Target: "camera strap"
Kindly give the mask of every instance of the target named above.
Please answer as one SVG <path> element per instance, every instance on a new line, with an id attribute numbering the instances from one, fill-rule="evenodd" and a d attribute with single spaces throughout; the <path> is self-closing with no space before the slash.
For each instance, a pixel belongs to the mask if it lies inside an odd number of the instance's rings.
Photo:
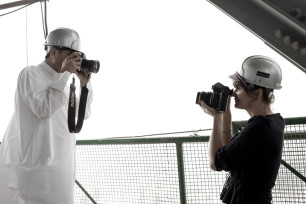
<path id="1" fill-rule="evenodd" d="M 72 133 L 78 133 L 81 131 L 85 114 L 87 98 L 88 94 L 88 90 L 86 86 L 82 87 L 81 92 L 80 100 L 79 104 L 78 117 L 77 124 L 75 124 L 76 106 L 76 102 L 75 89 L 76 91 L 75 80 L 73 76 L 73 81 L 70 85 L 69 103 L 68 108 L 68 124 L 69 132 Z"/>

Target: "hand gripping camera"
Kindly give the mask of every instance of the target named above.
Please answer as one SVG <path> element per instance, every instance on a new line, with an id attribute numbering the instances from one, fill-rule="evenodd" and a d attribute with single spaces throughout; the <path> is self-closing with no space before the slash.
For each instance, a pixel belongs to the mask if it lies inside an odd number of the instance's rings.
<path id="1" fill-rule="evenodd" d="M 221 112 L 221 111 L 225 111 L 227 106 L 228 98 L 229 95 L 232 95 L 233 91 L 234 90 L 229 89 L 229 87 L 225 86 L 218 82 L 219 83 L 214 84 L 212 87 L 213 92 L 198 92 L 197 95 L 196 100 L 196 104 L 200 105 L 200 100 L 203 100 L 207 105 L 216 109 Z"/>

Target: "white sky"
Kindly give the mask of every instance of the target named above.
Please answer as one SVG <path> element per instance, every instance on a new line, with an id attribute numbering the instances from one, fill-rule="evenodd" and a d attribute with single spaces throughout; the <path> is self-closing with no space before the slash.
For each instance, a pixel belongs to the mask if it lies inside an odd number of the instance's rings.
<path id="1" fill-rule="evenodd" d="M 219 82 L 231 87 L 231 81 L 227 76 L 240 70 L 241 63 L 247 56 L 260 54 L 268 56 L 276 60 L 282 68 L 283 74 L 283 90 L 275 91 L 276 101 L 273 105 L 274 112 L 279 112 L 285 117 L 297 117 L 306 116 L 306 110 L 304 106 L 306 97 L 304 89 L 306 79 L 306 75 L 292 64 L 267 46 L 259 39 L 205 0 L 89 0 L 85 1 L 75 0 L 49 0 L 47 14 L 49 32 L 58 27 L 66 27 L 75 29 L 81 35 L 82 51 L 87 54 L 87 58 L 101 61 L 100 71 L 91 78 L 94 90 L 94 99 L 91 118 L 84 122 L 82 132 L 78 135 L 78 139 L 85 139 L 127 136 L 135 136 L 159 133 L 176 132 L 211 128 L 212 120 L 194 103 L 197 91 L 211 91 L 211 87 L 214 83 Z M 0 65 L 2 72 L 0 84 L 2 88 L 1 95 L 0 139 L 4 134 L 13 112 L 14 96 L 18 73 L 28 65 L 37 65 L 44 60 L 45 53 L 43 49 L 44 40 L 41 15 L 40 4 L 37 3 L 27 8 L 0 18 L 1 31 L 0 36 Z M 246 120 L 250 117 L 243 111 L 232 108 L 233 120 Z M 0 14 L 5 13 L 10 10 L 1 10 Z M 0 0 L 1 4 L 9 1 Z"/>

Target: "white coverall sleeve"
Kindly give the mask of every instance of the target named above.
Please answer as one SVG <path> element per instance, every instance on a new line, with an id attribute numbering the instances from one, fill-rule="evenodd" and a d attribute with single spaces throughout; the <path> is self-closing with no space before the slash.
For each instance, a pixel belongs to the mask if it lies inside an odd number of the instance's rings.
<path id="1" fill-rule="evenodd" d="M 30 71 L 26 69 L 20 73 L 18 80 L 18 91 L 20 92 L 23 99 L 31 111 L 40 119 L 45 119 L 49 118 L 61 107 L 65 104 L 66 100 L 66 96 L 64 92 L 64 89 L 69 78 L 70 74 L 69 72 L 62 73 L 58 73 L 58 78 L 46 86 L 46 82 L 39 74 L 39 72 Z"/>

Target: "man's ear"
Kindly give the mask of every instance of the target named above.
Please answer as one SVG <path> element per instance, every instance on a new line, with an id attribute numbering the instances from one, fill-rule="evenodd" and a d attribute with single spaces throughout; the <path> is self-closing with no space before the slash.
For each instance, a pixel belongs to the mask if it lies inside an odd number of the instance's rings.
<path id="1" fill-rule="evenodd" d="M 59 50 L 55 49 L 57 48 L 51 47 L 49 51 L 50 56 L 54 56 L 57 52 Z"/>

